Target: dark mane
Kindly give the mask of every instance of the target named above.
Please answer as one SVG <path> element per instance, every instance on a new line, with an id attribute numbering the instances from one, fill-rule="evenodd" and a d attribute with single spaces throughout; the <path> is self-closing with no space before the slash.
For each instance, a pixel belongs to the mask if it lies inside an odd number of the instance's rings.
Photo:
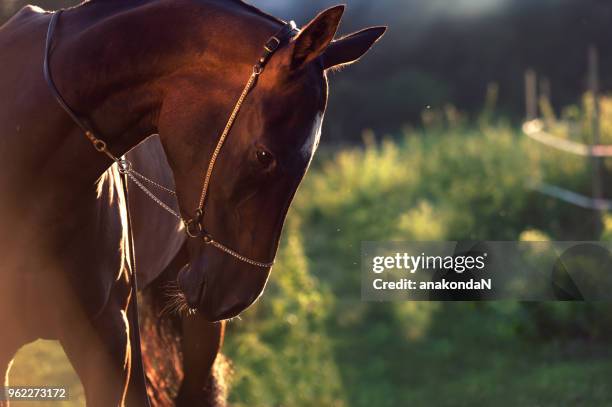
<path id="1" fill-rule="evenodd" d="M 257 7 L 249 3 L 247 3 L 242 0 L 229 0 L 241 6 L 246 8 L 250 11 L 259 16 L 279 24 L 284 24 L 285 22 L 278 18 L 267 13 L 263 11 Z"/>
<path id="2" fill-rule="evenodd" d="M 257 7 L 251 4 L 247 3 L 242 0 L 223 0 L 228 2 L 232 2 L 241 7 L 245 8 L 254 14 L 255 14 L 272 22 L 279 24 L 284 24 L 284 21 L 281 20 L 263 11 Z M 108 3 L 113 1 L 124 4 L 126 0 L 84 0 L 74 7 L 85 6 L 83 5 L 91 4 Z"/>

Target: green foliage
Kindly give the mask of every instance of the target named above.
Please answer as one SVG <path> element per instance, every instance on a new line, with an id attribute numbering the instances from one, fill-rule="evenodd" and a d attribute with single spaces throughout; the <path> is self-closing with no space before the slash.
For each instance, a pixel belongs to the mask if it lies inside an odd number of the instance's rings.
<path id="1" fill-rule="evenodd" d="M 234 326 L 228 337 L 228 349 L 238 376 L 231 395 L 234 402 L 263 406 L 306 405 L 395 406 L 401 405 L 448 406 L 480 404 L 510 406 L 519 405 L 600 404 L 612 401 L 602 375 L 611 374 L 609 363 L 593 363 L 589 358 L 606 353 L 603 345 L 590 341 L 588 353 L 582 341 L 608 338 L 610 318 L 604 318 L 605 304 L 581 305 L 570 303 L 530 304 L 509 303 L 367 303 L 360 301 L 360 243 L 366 240 L 450 240 L 454 239 L 543 240 L 557 239 L 565 233 L 576 233 L 566 226 L 583 222 L 583 212 L 543 196 L 527 187 L 533 180 L 564 181 L 581 189 L 588 180 L 585 169 L 540 147 L 508 126 L 491 124 L 489 117 L 481 120 L 479 129 L 466 127 L 460 120 L 448 121 L 448 112 L 431 111 L 431 125 L 422 131 L 408 131 L 399 142 L 387 140 L 376 146 L 368 136 L 365 147 L 340 150 L 315 163 L 299 192 L 291 211 L 279 262 L 261 303 Z M 300 303 L 305 286 L 321 308 L 313 318 L 313 309 Z M 246 335 L 254 344 L 238 350 Z M 299 321 L 296 326 L 285 322 L 294 316 Z"/>
<path id="2" fill-rule="evenodd" d="M 315 401 L 320 405 L 333 406 L 343 406 L 343 396 L 336 365 L 333 363 L 329 338 L 325 331 L 324 320 L 330 306 L 331 296 L 309 272 L 309 264 L 303 253 L 303 246 L 294 221 L 290 221 L 276 266 L 281 272 L 275 274 L 265 297 L 240 319 L 230 322 L 228 330 L 229 340 L 225 349 L 236 363 L 232 396 L 234 406 L 270 405 L 309 406 Z"/>

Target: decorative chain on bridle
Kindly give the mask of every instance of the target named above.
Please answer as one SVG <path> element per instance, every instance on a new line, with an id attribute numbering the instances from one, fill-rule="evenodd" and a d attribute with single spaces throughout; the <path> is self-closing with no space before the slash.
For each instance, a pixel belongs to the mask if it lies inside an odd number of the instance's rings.
<path id="1" fill-rule="evenodd" d="M 176 196 L 176 192 L 150 179 L 133 169 L 131 162 L 124 157 L 116 157 L 108 148 L 106 142 L 95 136 L 94 132 L 88 127 L 70 107 L 59 92 L 53 81 L 50 70 L 49 61 L 54 30 L 58 20 L 61 10 L 52 15 L 48 30 L 45 49 L 44 70 L 45 79 L 56 100 L 72 119 L 84 132 L 96 151 L 104 154 L 117 164 L 119 172 L 127 177 L 158 205 L 183 223 L 187 234 L 191 238 L 201 238 L 205 244 L 210 245 L 227 254 L 241 261 L 257 267 L 268 268 L 272 266 L 273 262 L 260 262 L 243 255 L 217 241 L 205 229 L 203 224 L 205 203 L 215 164 L 227 137 L 248 94 L 256 85 L 258 77 L 264 71 L 266 64 L 283 42 L 287 42 L 299 32 L 293 20 L 287 23 L 273 36 L 264 45 L 264 51 L 252 70 L 251 74 L 238 99 L 231 113 L 211 156 L 203 181 L 203 185 L 197 209 L 193 218 L 185 219 L 171 207 L 153 193 L 146 184 L 170 195 Z"/>

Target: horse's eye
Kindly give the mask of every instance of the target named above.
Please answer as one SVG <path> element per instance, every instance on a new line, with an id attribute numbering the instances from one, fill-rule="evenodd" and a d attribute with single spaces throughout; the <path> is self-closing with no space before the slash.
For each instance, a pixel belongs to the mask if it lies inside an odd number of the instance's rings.
<path id="1" fill-rule="evenodd" d="M 258 161 L 264 168 L 268 168 L 273 164 L 274 160 L 274 158 L 271 153 L 265 150 L 261 149 L 258 149 L 256 153 Z"/>

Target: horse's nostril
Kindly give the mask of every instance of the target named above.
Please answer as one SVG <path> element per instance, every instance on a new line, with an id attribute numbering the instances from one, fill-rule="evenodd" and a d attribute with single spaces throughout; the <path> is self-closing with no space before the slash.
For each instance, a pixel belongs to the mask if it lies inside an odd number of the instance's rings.
<path id="1" fill-rule="evenodd" d="M 179 272 L 178 272 L 176 280 L 178 288 L 182 291 L 185 292 L 185 284 L 186 274 L 189 268 L 189 264 L 183 266 Z"/>
<path id="2" fill-rule="evenodd" d="M 190 308 L 197 308 L 203 295 L 204 283 L 191 268 L 190 264 L 186 264 L 179 272 L 177 278 L 177 282 L 178 288 L 184 297 L 185 301 Z"/>
<path id="3" fill-rule="evenodd" d="M 206 295 L 206 289 L 208 284 L 207 283 L 207 279 L 205 275 L 201 284 L 200 291 L 198 297 L 198 302 L 203 302 Z"/>

